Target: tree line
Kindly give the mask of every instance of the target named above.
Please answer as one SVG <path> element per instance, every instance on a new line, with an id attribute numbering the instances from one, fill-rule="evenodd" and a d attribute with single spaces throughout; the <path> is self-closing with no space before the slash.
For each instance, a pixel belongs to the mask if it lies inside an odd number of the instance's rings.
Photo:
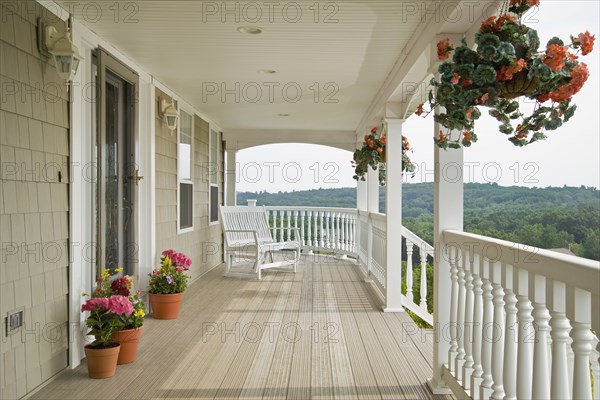
<path id="1" fill-rule="evenodd" d="M 600 191 L 591 187 L 562 187 L 530 188 L 514 186 L 505 187 L 494 184 L 469 183 L 464 185 L 464 227 L 466 231 L 547 249 L 568 248 L 578 256 L 600 260 Z M 237 197 L 238 204 L 245 205 L 247 199 L 257 199 L 257 205 L 290 206 L 341 207 L 356 208 L 356 188 L 340 188 L 338 189 L 316 189 L 304 191 L 270 193 L 266 192 L 238 192 Z M 429 243 L 433 243 L 433 183 L 403 184 L 403 224 Z M 380 211 L 385 213 L 385 186 L 380 191 Z"/>

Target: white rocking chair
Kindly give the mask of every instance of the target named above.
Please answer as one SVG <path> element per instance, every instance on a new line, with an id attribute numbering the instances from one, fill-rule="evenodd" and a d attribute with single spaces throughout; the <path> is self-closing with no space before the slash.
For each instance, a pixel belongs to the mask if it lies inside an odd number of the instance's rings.
<path id="1" fill-rule="evenodd" d="M 267 210 L 263 207 L 243 206 L 220 206 L 220 218 L 225 238 L 226 276 L 249 276 L 248 272 L 233 271 L 234 261 L 241 259 L 254 259 L 252 276 L 256 275 L 259 280 L 261 279 L 261 271 L 265 269 L 291 267 L 295 274 L 301 251 L 300 241 L 300 234 L 298 228 L 294 228 L 294 240 L 278 242 L 272 237 L 269 226 Z M 273 261 L 273 253 L 280 253 L 284 259 L 280 261 Z M 270 255 L 270 262 L 266 262 L 266 255 Z M 290 272 L 290 268 L 284 269 Z"/>

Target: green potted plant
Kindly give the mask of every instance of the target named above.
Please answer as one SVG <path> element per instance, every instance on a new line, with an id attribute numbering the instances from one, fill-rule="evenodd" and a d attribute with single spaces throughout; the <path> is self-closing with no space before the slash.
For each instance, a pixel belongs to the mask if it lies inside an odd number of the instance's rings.
<path id="1" fill-rule="evenodd" d="M 478 140 L 474 127 L 476 121 L 481 115 L 480 107 L 489 107 L 489 114 L 500 122 L 499 130 L 516 146 L 523 146 L 546 138 L 545 132 L 557 129 L 574 115 L 576 107 L 571 101 L 572 96 L 580 90 L 589 76 L 587 65 L 579 60 L 579 56 L 589 54 L 592 50 L 595 37 L 588 32 L 571 37 L 569 45 L 555 36 L 549 40 L 544 49 L 540 50 L 540 42 L 537 31 L 523 23 L 523 16 L 531 7 L 539 5 L 539 0 L 511 0 L 506 2 L 499 17 L 493 16 L 486 20 L 475 35 L 476 49 L 469 47 L 464 38 L 458 47 L 453 48 L 447 38 L 437 44 L 438 57 L 442 62 L 439 66 L 439 80 L 433 78 L 431 83 L 434 88 L 429 94 L 431 110 L 441 105 L 444 110 L 435 116 L 435 120 L 448 130 L 445 134 L 442 130 L 435 142 L 441 149 L 467 147 Z M 531 99 L 534 103 L 533 111 L 529 114 L 521 108 L 518 98 Z M 421 104 L 416 113 L 420 115 L 424 112 Z"/>
<path id="2" fill-rule="evenodd" d="M 356 150 L 353 155 L 352 165 L 355 173 L 352 179 L 365 181 L 365 175 L 367 174 L 369 167 L 379 171 L 379 181 L 380 185 L 384 186 L 386 182 L 386 154 L 387 134 L 384 124 L 381 134 L 378 134 L 379 128 L 373 126 L 369 134 L 365 135 L 363 144 L 361 148 Z M 410 145 L 406 136 L 403 136 L 402 161 L 402 170 L 405 172 L 414 172 L 415 166 L 411 161 L 407 153 L 410 149 Z"/>
<path id="3" fill-rule="evenodd" d="M 179 253 L 172 250 L 165 250 L 162 254 L 160 267 L 156 268 L 149 275 L 150 279 L 149 284 L 149 298 L 153 317 L 156 319 L 177 319 L 179 312 L 180 304 L 183 299 L 183 294 L 190 278 L 186 273 L 192 263 L 191 259 L 183 253 Z"/>
<path id="4" fill-rule="evenodd" d="M 91 297 L 82 305 L 81 312 L 89 312 L 86 321 L 86 325 L 90 330 L 88 334 L 94 336 L 95 340 L 92 343 L 85 346 L 85 350 L 87 361 L 88 373 L 91 378 L 98 379 L 108 378 L 114 376 L 120 349 L 120 344 L 111 339 L 113 333 L 123 327 L 123 318 L 133 314 L 134 308 L 128 297 L 119 295 L 111 295 L 106 297 Z"/>

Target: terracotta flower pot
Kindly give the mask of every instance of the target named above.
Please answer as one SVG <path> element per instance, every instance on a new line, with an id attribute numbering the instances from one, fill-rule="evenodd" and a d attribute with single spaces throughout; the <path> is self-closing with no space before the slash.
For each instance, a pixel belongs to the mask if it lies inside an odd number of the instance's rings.
<path id="1" fill-rule="evenodd" d="M 85 352 L 87 360 L 88 373 L 90 378 L 97 379 L 103 379 L 113 377 L 116 371 L 117 362 L 120 350 L 120 345 L 114 342 L 115 346 L 106 348 L 92 348 L 88 346 L 85 347 Z"/>
<path id="2" fill-rule="evenodd" d="M 171 294 L 154 294 L 150 293 L 149 296 L 153 319 L 177 319 L 179 312 L 180 304 L 183 299 L 183 293 Z"/>
<path id="3" fill-rule="evenodd" d="M 120 344 L 121 346 L 117 363 L 119 365 L 131 363 L 136 360 L 139 340 L 143 327 L 142 325 L 139 328 L 123 330 L 114 332 L 111 336 L 111 340 Z"/>

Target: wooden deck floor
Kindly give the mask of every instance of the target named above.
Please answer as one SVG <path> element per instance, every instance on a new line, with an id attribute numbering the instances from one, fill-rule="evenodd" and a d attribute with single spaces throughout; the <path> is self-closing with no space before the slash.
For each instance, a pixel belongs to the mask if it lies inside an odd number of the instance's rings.
<path id="1" fill-rule="evenodd" d="M 318 263 L 309 256 L 304 256 L 298 273 L 266 271 L 261 282 L 222 277 L 223 267 L 216 268 L 187 289 L 180 319 L 171 321 L 147 319 L 136 363 L 118 367 L 116 376 L 108 380 L 93 380 L 88 378 L 85 364 L 74 370 L 66 372 L 35 394 L 34 399 L 362 399 L 445 399 L 449 396 L 432 396 L 425 383 L 431 374 L 432 334 L 421 331 L 406 314 L 384 314 L 353 264 L 348 261 L 321 258 Z"/>

